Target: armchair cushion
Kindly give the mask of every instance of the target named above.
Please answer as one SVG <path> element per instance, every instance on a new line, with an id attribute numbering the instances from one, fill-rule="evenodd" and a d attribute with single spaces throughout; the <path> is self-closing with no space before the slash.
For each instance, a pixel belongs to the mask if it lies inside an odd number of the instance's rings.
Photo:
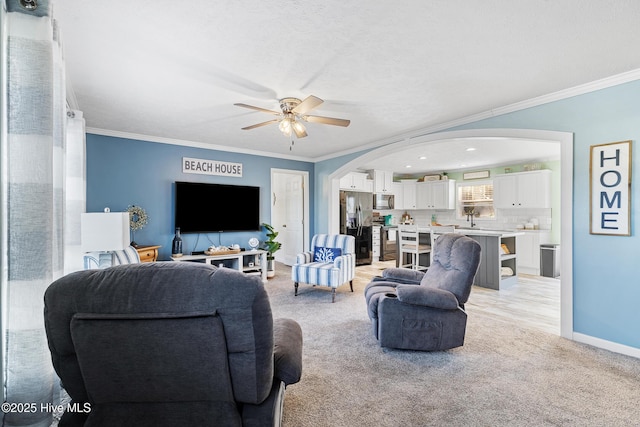
<path id="1" fill-rule="evenodd" d="M 422 286 L 408 285 L 400 285 L 396 287 L 397 298 L 400 302 L 436 308 L 446 310 L 452 310 L 458 308 L 459 304 L 454 294 L 446 290 Z"/>
<path id="2" fill-rule="evenodd" d="M 333 262 L 337 257 L 341 256 L 342 252 L 340 248 L 316 247 L 314 249 L 314 254 L 313 258 L 315 262 Z"/>
<path id="3" fill-rule="evenodd" d="M 465 304 L 469 297 L 473 281 L 477 271 L 480 260 L 480 245 L 471 238 L 461 239 L 461 235 L 451 234 L 441 236 L 438 240 L 438 250 L 434 251 L 432 264 L 422 278 L 420 285 L 433 288 L 446 289 L 454 294 L 460 305 Z"/>

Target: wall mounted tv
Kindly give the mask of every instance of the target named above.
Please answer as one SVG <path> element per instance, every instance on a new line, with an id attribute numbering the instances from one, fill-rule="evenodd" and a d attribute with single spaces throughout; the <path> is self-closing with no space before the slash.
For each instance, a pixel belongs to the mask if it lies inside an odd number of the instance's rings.
<path id="1" fill-rule="evenodd" d="M 260 231 L 260 187 L 187 182 L 176 182 L 175 217 L 175 228 L 179 227 L 182 233 L 198 233 L 244 231 Z"/>

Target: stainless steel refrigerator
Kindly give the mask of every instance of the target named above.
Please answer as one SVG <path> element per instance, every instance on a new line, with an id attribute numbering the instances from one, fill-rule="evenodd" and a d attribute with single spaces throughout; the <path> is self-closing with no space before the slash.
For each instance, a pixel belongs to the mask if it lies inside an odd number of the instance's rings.
<path id="1" fill-rule="evenodd" d="M 372 228 L 373 206 L 373 193 L 344 191 L 340 191 L 340 233 L 355 236 L 356 265 L 372 264 Z"/>

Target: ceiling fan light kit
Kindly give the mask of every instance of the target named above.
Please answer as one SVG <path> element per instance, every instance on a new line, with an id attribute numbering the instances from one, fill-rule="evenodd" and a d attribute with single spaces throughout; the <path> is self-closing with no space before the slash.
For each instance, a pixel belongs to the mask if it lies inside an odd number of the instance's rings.
<path id="1" fill-rule="evenodd" d="M 317 97 L 310 95 L 302 101 L 300 99 L 291 97 L 280 99 L 280 104 L 281 112 L 266 109 L 242 103 L 236 103 L 234 105 L 276 115 L 282 118 L 267 121 L 242 128 L 244 130 L 248 130 L 274 123 L 279 123 L 279 130 L 285 135 L 289 137 L 295 134 L 297 138 L 302 138 L 308 135 L 302 121 L 345 127 L 349 126 L 350 120 L 319 116 L 311 116 L 305 114 L 325 102 Z"/>

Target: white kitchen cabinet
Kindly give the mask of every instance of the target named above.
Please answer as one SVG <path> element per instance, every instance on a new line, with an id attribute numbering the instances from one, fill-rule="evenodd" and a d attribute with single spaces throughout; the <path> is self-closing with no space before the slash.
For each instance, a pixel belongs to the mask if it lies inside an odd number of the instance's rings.
<path id="1" fill-rule="evenodd" d="M 373 192 L 373 181 L 369 179 L 369 175 L 365 173 L 357 172 L 351 172 L 346 175 L 340 179 L 340 189 L 352 191 Z"/>
<path id="2" fill-rule="evenodd" d="M 375 262 L 379 261 L 380 257 L 380 245 L 381 227 L 376 225 L 372 227 L 372 253 L 373 261 Z"/>
<path id="3" fill-rule="evenodd" d="M 548 243 L 550 241 L 551 233 L 547 231 L 524 231 L 522 235 L 517 236 L 517 242 L 518 252 L 517 265 L 521 273 L 536 275 L 540 275 L 540 244 Z"/>
<path id="4" fill-rule="evenodd" d="M 455 209 L 455 180 L 443 180 L 441 181 L 430 181 L 417 184 L 417 209 Z"/>
<path id="5" fill-rule="evenodd" d="M 494 202 L 494 207 L 499 208 L 551 208 L 551 170 L 541 170 L 536 171 L 506 174 L 496 176 L 493 180 Z"/>
<path id="6" fill-rule="evenodd" d="M 374 193 L 384 193 L 393 194 L 393 172 L 389 171 L 374 170 L 373 173 Z"/>
<path id="7" fill-rule="evenodd" d="M 417 182 L 401 182 L 402 190 L 402 204 L 400 205 L 396 204 L 396 209 L 416 209 L 417 207 L 416 201 L 417 201 L 416 193 L 417 189 Z"/>
<path id="8" fill-rule="evenodd" d="M 392 185 L 392 193 L 394 196 L 394 209 L 404 209 L 404 195 L 403 184 L 399 182 L 393 182 Z"/>

